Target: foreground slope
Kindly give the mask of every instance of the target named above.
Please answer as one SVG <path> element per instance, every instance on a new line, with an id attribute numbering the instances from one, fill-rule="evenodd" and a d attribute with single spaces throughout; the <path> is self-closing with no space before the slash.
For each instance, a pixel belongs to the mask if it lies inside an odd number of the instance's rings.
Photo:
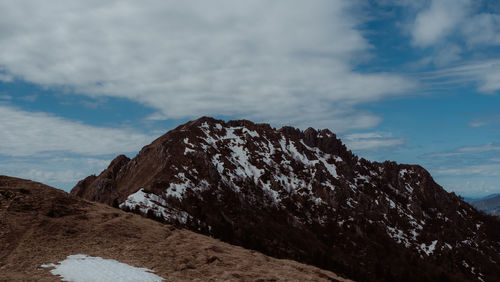
<path id="1" fill-rule="evenodd" d="M 47 269 L 39 267 L 43 264 L 64 260 L 68 255 L 81 254 L 113 259 L 135 266 L 153 269 L 155 273 L 169 281 L 249 280 L 301 280 L 324 281 L 340 279 L 333 273 L 292 261 L 274 259 L 252 251 L 229 245 L 208 237 L 160 223 L 101 204 L 78 199 L 62 191 L 34 182 L 0 175 L 0 281 L 60 281 L 57 277 L 52 275 Z"/>
<path id="2" fill-rule="evenodd" d="M 226 122 L 209 118 L 201 118 L 175 128 L 143 148 L 134 159 L 119 155 L 99 176 L 92 175 L 80 181 L 71 194 L 134 211 L 165 222 L 175 223 L 200 232 L 280 258 L 289 258 L 335 271 L 357 280 L 448 281 L 500 281 L 500 233 L 499 219 L 482 214 L 453 194 L 448 193 L 437 184 L 426 170 L 416 165 L 402 165 L 391 162 L 380 163 L 367 161 L 352 154 L 330 130 L 317 131 L 311 128 L 303 131 L 287 126 L 277 130 L 266 124 L 257 124 L 243 120 Z"/>

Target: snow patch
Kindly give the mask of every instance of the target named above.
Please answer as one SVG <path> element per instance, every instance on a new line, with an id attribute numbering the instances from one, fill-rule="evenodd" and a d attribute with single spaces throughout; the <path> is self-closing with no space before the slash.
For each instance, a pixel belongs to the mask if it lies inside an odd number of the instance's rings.
<path id="1" fill-rule="evenodd" d="M 204 122 L 200 127 L 200 128 L 205 129 L 209 129 L 209 124 L 206 122 Z"/>
<path id="2" fill-rule="evenodd" d="M 386 226 L 388 235 L 393 239 L 399 244 L 404 244 L 407 249 L 410 245 L 410 243 L 405 233 L 401 230 L 395 227 Z"/>
<path id="3" fill-rule="evenodd" d="M 149 282 L 164 281 L 164 279 L 158 275 L 154 274 L 152 270 L 145 268 L 139 268 L 111 259 L 104 259 L 100 257 L 93 257 L 82 254 L 77 254 L 69 256 L 58 264 L 45 264 L 40 266 L 44 268 L 55 268 L 49 271 L 54 275 L 60 276 L 62 281 L 73 281 L 77 282 L 92 281 L 98 282 L 105 281 L 131 281 L 129 282 L 138 281 Z"/>
<path id="4" fill-rule="evenodd" d="M 333 178 L 339 179 L 337 173 L 335 164 L 330 164 L 327 160 L 332 158 L 330 154 L 323 153 L 320 149 L 307 146 L 301 139 L 301 143 L 305 148 L 314 153 L 317 160 L 310 160 L 305 156 L 299 153 L 296 148 L 294 144 L 290 142 L 290 146 L 286 146 L 286 140 L 283 138 L 280 142 L 281 148 L 282 146 L 283 151 L 288 151 L 292 153 L 293 157 L 301 161 L 305 164 L 311 166 L 315 166 L 317 162 L 321 162 Z M 340 162 L 343 160 L 337 156 L 333 156 L 333 159 L 336 161 Z"/>
<path id="5" fill-rule="evenodd" d="M 215 167 L 216 167 L 219 174 L 222 174 L 224 170 L 224 163 L 219 160 L 221 155 L 222 154 L 217 154 L 213 156 L 212 162 Z"/>
<path id="6" fill-rule="evenodd" d="M 184 173 L 180 172 L 176 177 L 180 180 L 180 183 L 170 183 L 169 187 L 167 188 L 165 192 L 166 196 L 176 197 L 177 198 L 181 199 L 188 188 L 192 188 L 194 186 L 190 179 L 187 178 Z"/>
<path id="7" fill-rule="evenodd" d="M 363 182 L 370 183 L 371 180 L 369 176 L 363 175 L 362 175 L 358 173 L 357 177 L 354 179 L 357 186 L 359 182 Z"/>
<path id="8" fill-rule="evenodd" d="M 413 193 L 413 189 L 414 190 L 410 185 L 405 185 L 405 189 L 410 193 Z"/>
<path id="9" fill-rule="evenodd" d="M 395 201 L 393 201 L 388 197 L 386 195 L 386 200 L 389 202 L 390 206 L 390 208 L 394 209 L 396 206 L 394 202 Z"/>
<path id="10" fill-rule="evenodd" d="M 194 152 L 196 151 L 187 147 L 185 147 L 184 155 L 188 155 L 186 154 Z"/>
<path id="11" fill-rule="evenodd" d="M 436 245 L 438 241 L 439 240 L 433 240 L 429 246 L 426 246 L 425 242 L 420 245 L 420 249 L 424 252 L 429 256 L 430 255 L 434 252 Z"/>
<path id="12" fill-rule="evenodd" d="M 132 210 L 138 208 L 141 212 L 146 214 L 150 211 L 154 213 L 157 217 L 162 217 L 168 220 L 178 220 L 179 222 L 186 223 L 189 216 L 185 211 L 169 208 L 167 203 L 164 199 L 157 195 L 152 193 L 146 193 L 142 187 L 141 189 L 127 197 L 126 201 L 125 201 L 118 206 L 122 209 L 126 207 Z"/>

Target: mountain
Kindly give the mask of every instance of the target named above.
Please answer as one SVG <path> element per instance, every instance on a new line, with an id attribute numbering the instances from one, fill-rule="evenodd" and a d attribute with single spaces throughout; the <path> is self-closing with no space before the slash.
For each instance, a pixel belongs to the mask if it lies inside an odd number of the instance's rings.
<path id="1" fill-rule="evenodd" d="M 311 128 L 304 131 L 290 127 L 275 129 L 267 124 L 257 124 L 244 120 L 226 122 L 205 117 L 174 128 L 145 147 L 132 159 L 120 155 L 98 176 L 92 175 L 81 181 L 71 191 L 72 195 L 104 203 L 218 238 L 229 243 L 260 251 L 274 257 L 292 259 L 333 271 L 358 281 L 500 281 L 500 219 L 480 213 L 453 193 L 447 192 L 435 182 L 425 169 L 417 165 L 404 165 L 387 161 L 383 163 L 373 162 L 354 156 L 330 130 L 315 130 Z"/>
<path id="2" fill-rule="evenodd" d="M 479 210 L 483 211 L 489 214 L 500 216 L 500 194 L 496 194 L 484 198 L 482 199 L 473 201 L 471 204 Z"/>
<path id="3" fill-rule="evenodd" d="M 479 198 L 467 197 L 462 197 L 462 200 L 470 204 L 472 204 L 472 202 L 479 200 Z"/>
<path id="4" fill-rule="evenodd" d="M 471 204 L 476 201 L 484 200 L 492 198 L 500 195 L 499 193 L 494 193 L 496 194 L 490 194 L 486 196 L 480 197 L 462 197 L 462 199 L 466 202 Z"/>
<path id="5" fill-rule="evenodd" d="M 4 176 L 0 176 L 0 281 L 61 281 L 58 277 L 53 275 L 41 265 L 62 261 L 69 255 L 82 254 L 114 259 L 134 266 L 150 268 L 167 281 L 214 281 L 218 280 L 283 281 L 297 280 L 302 281 L 347 281 L 330 272 L 288 260 L 279 260 L 248 250 L 227 244 L 214 239 L 185 230 L 177 229 L 173 226 L 164 224 L 102 204 L 88 201 L 71 196 L 67 193 L 35 182 Z"/>

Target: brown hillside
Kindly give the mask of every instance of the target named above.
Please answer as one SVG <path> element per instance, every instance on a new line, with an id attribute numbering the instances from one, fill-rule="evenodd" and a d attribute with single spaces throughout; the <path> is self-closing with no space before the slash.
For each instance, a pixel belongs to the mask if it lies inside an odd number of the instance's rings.
<path id="1" fill-rule="evenodd" d="M 0 281 L 59 281 L 47 269 L 39 268 L 42 264 L 58 262 L 73 254 L 84 254 L 114 259 L 134 266 L 150 268 L 168 281 L 214 281 L 218 280 L 271 281 L 344 281 L 334 273 L 288 260 L 280 260 L 268 257 L 257 252 L 230 245 L 208 237 L 160 223 L 101 204 L 78 199 L 64 192 L 39 183 L 0 175 Z"/>

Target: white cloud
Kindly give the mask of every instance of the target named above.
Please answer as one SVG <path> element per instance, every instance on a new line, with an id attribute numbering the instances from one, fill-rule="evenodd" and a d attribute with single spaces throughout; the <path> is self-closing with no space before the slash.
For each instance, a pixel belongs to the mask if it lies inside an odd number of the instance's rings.
<path id="1" fill-rule="evenodd" d="M 375 125 L 378 118 L 367 122 L 367 114 L 356 111 L 356 105 L 390 96 L 406 94 L 416 83 L 400 75 L 384 73 L 363 73 L 354 71 L 354 62 L 372 48 L 358 28 L 361 23 L 356 18 L 355 1 L 233 1 L 226 0 L 208 1 L 151 1 L 146 4 L 136 1 L 25 1 L 0 2 L 0 54 L 0 66 L 11 75 L 23 80 L 51 87 L 69 87 L 81 93 L 95 97 L 110 96 L 131 99 L 158 110 L 156 117 L 171 118 L 197 117 L 203 115 L 228 115 L 261 121 L 294 122 L 298 116 L 304 114 L 302 121 L 315 126 L 327 120 L 339 125 L 342 116 L 331 110 L 341 108 L 349 114 L 354 128 L 364 128 Z"/>
<path id="2" fill-rule="evenodd" d="M 460 62 L 462 59 L 463 50 L 458 44 L 450 43 L 443 43 L 440 45 L 435 47 L 429 56 L 424 57 L 416 62 L 409 64 L 413 67 L 420 68 L 425 67 L 432 64 L 434 66 L 440 68 L 445 68 L 454 63 Z"/>
<path id="3" fill-rule="evenodd" d="M 480 92 L 488 94 L 493 93 L 496 91 L 500 90 L 500 66 L 500 59 L 495 59 L 491 58 L 491 59 L 475 61 L 464 62 L 461 64 L 456 66 L 444 68 L 433 72 L 425 79 L 434 81 L 439 84 L 444 82 L 454 85 L 452 84 L 476 83 Z"/>
<path id="4" fill-rule="evenodd" d="M 418 46 L 425 47 L 433 45 L 446 38 L 450 33 L 454 31 L 467 14 L 471 1 L 469 0 L 432 0 L 430 6 L 426 9 L 418 13 L 415 20 L 412 31 L 413 43 Z"/>
<path id="5" fill-rule="evenodd" d="M 110 158 L 95 158 L 74 156 L 72 157 L 44 157 L 36 158 L 30 157 L 7 157 L 0 161 L 0 168 L 1 174 L 28 179 L 39 182 L 69 191 L 78 181 L 91 174 L 98 174 L 110 164 Z"/>
<path id="6" fill-rule="evenodd" d="M 355 133 L 346 135 L 342 140 L 345 142 L 347 147 L 352 150 L 367 150 L 379 148 L 393 147 L 396 146 L 401 145 L 405 142 L 403 138 L 393 138 L 391 134 L 385 133 Z"/>
<path id="7" fill-rule="evenodd" d="M 481 13 L 467 20 L 467 24 L 465 24 L 463 28 L 463 32 L 465 36 L 467 44 L 470 48 L 480 45 L 500 45 L 500 14 Z"/>
<path id="8" fill-rule="evenodd" d="M 500 163 L 498 157 L 500 150 L 500 144 L 496 143 L 489 143 L 480 145 L 461 147 L 453 150 L 427 154 L 422 156 L 432 175 L 436 177 L 437 182 L 439 183 L 449 191 L 454 191 L 464 195 L 486 194 L 495 191 L 499 191 L 498 178 L 500 175 Z"/>
<path id="9" fill-rule="evenodd" d="M 482 119 L 476 119 L 472 121 L 471 121 L 468 123 L 469 127 L 476 128 L 482 127 L 487 125 L 491 122 L 490 121 Z"/>
<path id="10" fill-rule="evenodd" d="M 429 0 L 374 0 L 380 5 L 391 6 L 395 6 L 410 7 L 413 9 L 420 9 L 424 7 L 428 4 Z"/>
<path id="11" fill-rule="evenodd" d="M 412 44 L 416 47 L 424 48 L 428 55 L 409 65 L 418 68 L 431 66 L 441 68 L 436 73 L 440 74 L 434 78 L 440 79 L 429 87 L 439 90 L 448 86 L 455 87 L 471 82 L 476 83 L 480 93 L 492 93 L 500 89 L 500 63 L 495 49 L 500 43 L 500 15 L 497 3 L 491 4 L 484 0 L 441 0 L 403 1 L 383 0 L 382 3 L 401 6 L 408 20 L 403 20 L 399 25 L 404 33 L 408 33 L 412 40 Z M 427 78 L 423 75 L 424 83 Z"/>
<path id="12" fill-rule="evenodd" d="M 440 56 L 451 56 L 447 53 L 452 52 L 452 57 L 454 57 L 463 51 L 461 46 L 467 47 L 468 51 L 474 51 L 481 47 L 496 46 L 500 45 L 500 14 L 496 14 L 494 9 L 488 8 L 485 11 L 478 8 L 486 2 L 482 0 L 477 1 L 467 0 L 431 0 L 426 8 L 422 8 L 422 5 L 412 5 L 408 4 L 402 5 L 415 13 L 415 19 L 410 25 L 410 31 L 414 45 L 421 47 L 435 47 L 439 49 L 436 55 L 438 61 Z"/>
<path id="13" fill-rule="evenodd" d="M 442 168 L 433 171 L 437 174 L 444 175 L 453 175 L 462 176 L 466 175 L 489 176 L 500 176 L 500 163 L 493 163 L 491 164 L 473 165 L 458 167 L 460 168 Z"/>
<path id="14" fill-rule="evenodd" d="M 35 181 L 47 184 L 52 183 L 60 183 L 69 182 L 73 181 L 77 179 L 82 179 L 86 177 L 82 172 L 68 169 L 59 170 L 55 171 L 48 171 L 33 169 L 28 169 L 17 173 L 11 174 L 11 176 L 18 177 L 25 179 L 29 179 Z"/>
<path id="15" fill-rule="evenodd" d="M 500 144 L 492 143 L 488 143 L 488 144 L 477 146 L 469 146 L 460 148 L 455 151 L 460 154 L 477 153 L 487 152 L 496 151 L 500 151 Z"/>
<path id="16" fill-rule="evenodd" d="M 487 152 L 491 152 L 500 151 L 500 144 L 496 143 L 487 143 L 489 144 L 485 144 L 476 146 L 466 146 L 458 148 L 457 149 L 445 152 L 431 153 L 423 155 L 422 157 L 427 158 L 447 157 L 451 157 L 463 155 L 468 154 L 478 154 Z"/>
<path id="17" fill-rule="evenodd" d="M 453 175 L 449 175 L 437 176 L 438 183 L 439 183 L 448 191 L 452 191 L 458 193 L 459 195 L 471 197 L 478 197 L 485 196 L 491 194 L 500 192 L 500 185 L 498 185 L 497 177 L 489 177 L 481 175 L 478 176 L 474 175 L 469 175 L 462 177 L 459 175 Z"/>
<path id="18" fill-rule="evenodd" d="M 2 137 L 0 141 L 0 155 L 9 156 L 29 156 L 51 152 L 68 153 L 90 155 L 102 155 L 122 153 L 138 151 L 143 146 L 150 143 L 153 139 L 150 137 L 132 130 L 90 126 L 57 117 L 44 113 L 36 113 L 28 112 L 5 106 L 0 105 L 0 132 L 2 132 Z"/>
<path id="19" fill-rule="evenodd" d="M 455 62 L 459 61 L 461 58 L 462 48 L 456 44 L 447 44 L 438 50 L 433 58 L 433 61 L 435 65 L 439 67 L 448 65 Z"/>
<path id="20" fill-rule="evenodd" d="M 0 81 L 3 82 L 11 82 L 13 81 L 13 77 L 10 75 L 8 75 L 0 73 Z"/>
<path id="21" fill-rule="evenodd" d="M 32 103 L 36 101 L 38 99 L 38 95 L 34 94 L 30 95 L 20 97 L 21 100 Z"/>

